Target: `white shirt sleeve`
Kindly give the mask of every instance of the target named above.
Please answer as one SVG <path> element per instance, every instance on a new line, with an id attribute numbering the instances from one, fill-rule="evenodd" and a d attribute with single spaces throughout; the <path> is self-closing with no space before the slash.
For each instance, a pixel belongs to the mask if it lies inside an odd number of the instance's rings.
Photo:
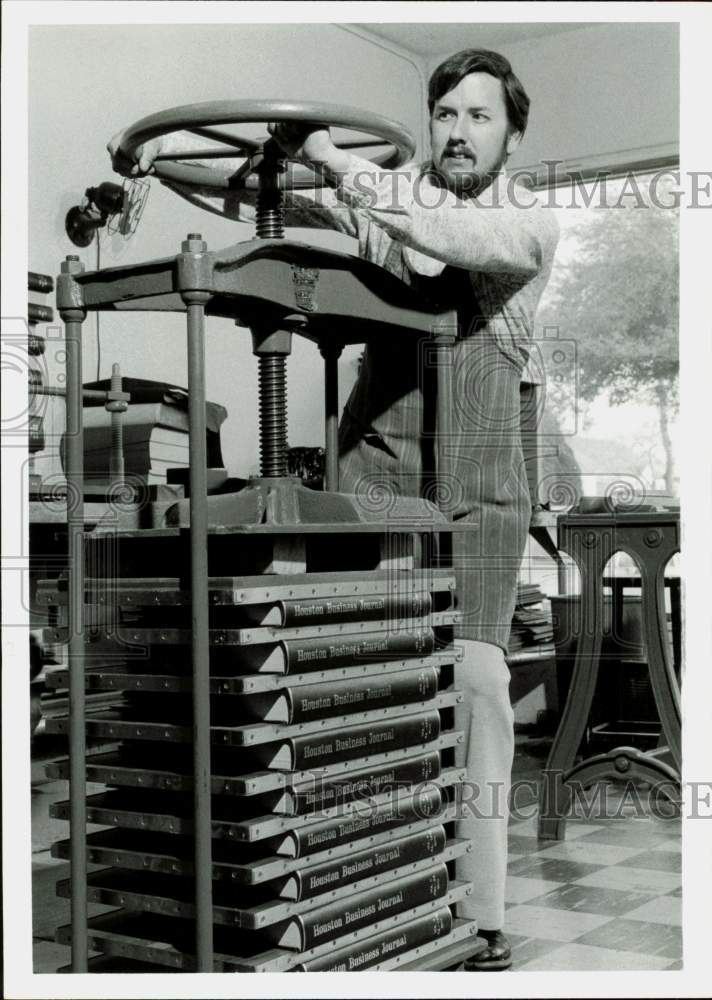
<path id="1" fill-rule="evenodd" d="M 558 223 L 552 210 L 543 206 L 533 194 L 502 174 L 478 199 L 463 199 L 435 184 L 429 176 L 411 167 L 396 171 L 383 171 L 371 164 L 353 157 L 352 169 L 339 177 L 338 194 L 345 203 L 358 208 L 368 218 L 409 249 L 409 265 L 421 273 L 438 273 L 427 258 L 468 270 L 511 275 L 527 280 L 537 274 L 552 257 L 558 240 Z"/>

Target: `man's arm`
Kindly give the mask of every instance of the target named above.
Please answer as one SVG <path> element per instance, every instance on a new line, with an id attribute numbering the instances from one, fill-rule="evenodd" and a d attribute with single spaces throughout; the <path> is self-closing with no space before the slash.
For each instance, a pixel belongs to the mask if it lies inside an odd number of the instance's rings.
<path id="1" fill-rule="evenodd" d="M 554 212 L 537 201 L 533 193 L 518 186 L 507 189 L 512 180 L 501 175 L 479 199 L 461 199 L 451 192 L 434 184 L 429 177 L 395 172 L 390 174 L 362 161 L 354 164 L 351 172 L 341 175 L 338 188 L 342 201 L 360 208 L 364 215 L 395 239 L 411 249 L 447 264 L 472 271 L 508 275 L 526 281 L 535 276 L 552 258 L 558 241 L 559 227 Z"/>
<path id="2" fill-rule="evenodd" d="M 312 166 L 335 190 L 340 201 L 356 210 L 406 247 L 429 258 L 467 270 L 506 275 L 526 282 L 550 264 L 558 241 L 559 226 L 553 211 L 542 206 L 529 191 L 515 185 L 501 174 L 480 199 L 462 199 L 413 169 L 386 171 L 367 161 L 334 146 L 327 129 L 315 129 L 310 132 L 303 126 L 278 126 L 272 131 L 278 141 L 293 155 Z"/>
<path id="3" fill-rule="evenodd" d="M 285 193 L 285 225 L 332 229 L 358 239 L 360 226 L 369 223 L 357 208 L 344 203 L 330 187 Z M 213 187 L 163 180 L 162 184 L 189 202 L 215 214 L 241 222 L 254 223 L 256 192 L 251 190 L 217 190 Z M 186 133 L 174 133 L 146 143 L 135 151 L 135 160 L 129 160 L 119 152 L 119 143 L 122 133 L 117 133 L 107 146 L 115 170 L 125 176 L 138 176 L 155 173 L 154 162 L 157 155 L 205 150 L 205 140 Z M 243 163 L 243 159 L 207 158 L 199 162 L 190 161 L 192 166 L 236 172 Z"/>

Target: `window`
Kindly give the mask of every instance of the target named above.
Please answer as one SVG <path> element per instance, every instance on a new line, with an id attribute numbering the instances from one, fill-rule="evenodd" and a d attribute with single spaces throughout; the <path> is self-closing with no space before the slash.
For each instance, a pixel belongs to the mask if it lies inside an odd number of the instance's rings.
<path id="1" fill-rule="evenodd" d="M 538 311 L 535 349 L 529 370 L 534 380 L 544 381 L 542 430 L 545 474 L 556 470 L 557 459 L 570 471 L 573 459 L 580 472 L 580 488 L 584 495 L 656 491 L 677 495 L 678 479 L 675 464 L 678 403 L 678 219 L 675 172 L 668 169 L 653 173 L 630 174 L 613 180 L 598 179 L 538 192 L 554 207 L 561 227 L 561 238 L 552 274 Z M 540 500 L 547 502 L 546 484 L 541 485 Z"/>

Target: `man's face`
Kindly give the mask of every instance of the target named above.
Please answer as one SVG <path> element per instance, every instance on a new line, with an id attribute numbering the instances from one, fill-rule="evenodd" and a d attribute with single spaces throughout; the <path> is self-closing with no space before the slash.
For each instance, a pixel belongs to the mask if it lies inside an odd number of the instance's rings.
<path id="1" fill-rule="evenodd" d="M 521 136 L 511 132 L 507 116 L 503 83 L 488 73 L 475 72 L 466 76 L 455 87 L 436 102 L 430 120 L 430 133 L 433 164 L 449 189 L 459 194 L 476 194 L 489 184 L 489 177 L 500 170 L 507 156 L 518 146 Z"/>

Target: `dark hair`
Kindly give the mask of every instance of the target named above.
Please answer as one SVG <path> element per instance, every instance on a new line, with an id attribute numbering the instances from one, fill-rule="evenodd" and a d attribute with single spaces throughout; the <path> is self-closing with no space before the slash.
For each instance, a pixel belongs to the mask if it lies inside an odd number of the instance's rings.
<path id="1" fill-rule="evenodd" d="M 435 69 L 429 80 L 428 107 L 431 115 L 436 102 L 458 85 L 465 76 L 477 72 L 486 73 L 501 80 L 503 86 L 508 120 L 512 131 L 523 134 L 527 125 L 530 100 L 520 81 L 514 73 L 508 60 L 499 53 L 482 49 L 466 49 L 452 55 Z"/>

